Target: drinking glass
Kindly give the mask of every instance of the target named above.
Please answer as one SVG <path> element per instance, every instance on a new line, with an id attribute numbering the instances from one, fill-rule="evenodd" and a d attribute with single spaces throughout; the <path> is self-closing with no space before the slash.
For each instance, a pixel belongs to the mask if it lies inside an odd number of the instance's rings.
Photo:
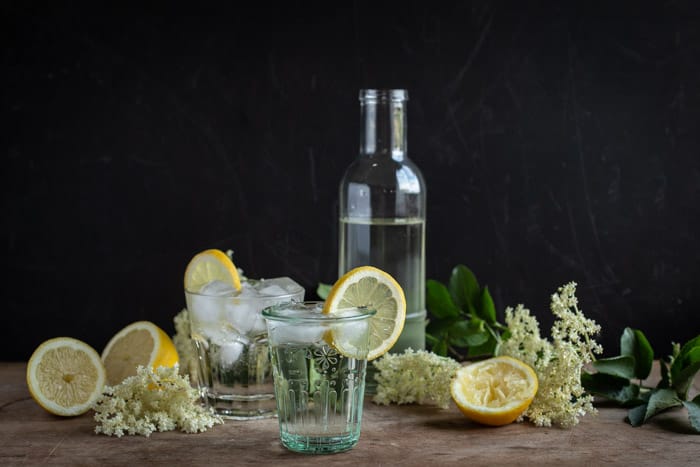
<path id="1" fill-rule="evenodd" d="M 305 302 L 275 305 L 262 311 L 267 323 L 281 442 L 289 450 L 304 453 L 334 453 L 349 450 L 357 444 L 360 435 L 369 339 L 369 319 L 376 311 L 363 308 L 349 308 L 333 314 L 322 314 L 323 302 Z"/>
<path id="2" fill-rule="evenodd" d="M 188 311 L 190 320 L 192 341 L 197 355 L 197 382 L 202 402 L 223 417 L 240 420 L 273 417 L 276 411 L 270 362 L 267 331 L 261 312 L 263 308 L 279 303 L 304 300 L 304 289 L 290 278 L 282 277 L 262 280 L 243 280 L 241 291 L 235 291 L 231 286 L 218 281 L 211 282 L 196 292 L 185 290 Z"/>

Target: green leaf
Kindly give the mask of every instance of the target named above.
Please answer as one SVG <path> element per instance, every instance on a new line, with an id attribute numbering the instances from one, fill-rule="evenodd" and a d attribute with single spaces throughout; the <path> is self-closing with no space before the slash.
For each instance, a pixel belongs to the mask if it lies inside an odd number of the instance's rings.
<path id="1" fill-rule="evenodd" d="M 447 341 L 445 340 L 440 340 L 432 349 L 432 351 L 436 354 L 440 356 L 447 356 Z"/>
<path id="2" fill-rule="evenodd" d="M 469 332 L 469 321 L 463 320 L 453 321 L 453 324 L 446 329 L 448 340 L 450 344 L 455 345 L 461 347 L 465 347 L 469 345 L 465 340 L 463 343 L 463 340 Z"/>
<path id="3" fill-rule="evenodd" d="M 647 409 L 647 403 L 644 403 L 633 408 L 628 411 L 627 419 L 632 426 L 636 427 L 641 426 L 644 422 Z"/>
<path id="4" fill-rule="evenodd" d="M 681 348 L 678 356 L 680 357 L 682 356 L 693 348 L 696 347 L 700 346 L 700 335 L 698 335 L 686 342 Z"/>
<path id="5" fill-rule="evenodd" d="M 431 349 L 436 344 L 439 342 L 439 339 L 436 337 L 426 332 L 426 342 Z"/>
<path id="6" fill-rule="evenodd" d="M 474 333 L 467 336 L 466 337 L 467 342 L 470 347 L 477 347 L 481 345 L 486 343 L 490 338 L 490 334 L 484 330 L 480 332 Z"/>
<path id="7" fill-rule="evenodd" d="M 506 341 L 511 336 L 511 332 L 510 329 L 505 328 L 507 329 L 501 333 L 501 337 L 502 341 Z"/>
<path id="8" fill-rule="evenodd" d="M 647 378 L 651 371 L 654 355 L 652 348 L 642 331 L 627 327 L 623 332 L 620 342 L 621 354 L 623 356 L 633 357 L 635 361 L 634 373 L 634 377 L 643 380 Z"/>
<path id="9" fill-rule="evenodd" d="M 426 332 L 434 336 L 439 336 L 446 335 L 449 329 L 457 322 L 462 321 L 460 318 L 447 318 L 441 319 L 430 320 L 426 328 Z"/>
<path id="10" fill-rule="evenodd" d="M 472 271 L 464 265 L 458 265 L 452 271 L 448 286 L 451 295 L 454 303 L 461 309 L 471 314 L 475 314 L 475 304 L 479 301 L 480 288 L 476 278 Z"/>
<path id="11" fill-rule="evenodd" d="M 630 379 L 634 377 L 635 361 L 634 357 L 624 356 L 618 356 L 604 359 L 599 359 L 593 362 L 593 366 L 600 372 L 606 374 L 616 376 L 623 378 Z"/>
<path id="12" fill-rule="evenodd" d="M 682 346 L 678 354 L 673 360 L 670 371 L 671 375 L 671 386 L 678 392 L 682 399 L 686 399 L 688 390 L 696 374 L 700 369 L 700 334 L 687 342 Z"/>
<path id="13" fill-rule="evenodd" d="M 672 407 L 680 406 L 682 402 L 678 397 L 675 391 L 671 389 L 653 389 L 648 402 L 646 412 L 643 420 L 646 421 L 650 418 Z"/>
<path id="14" fill-rule="evenodd" d="M 693 361 L 689 365 L 681 369 L 681 370 L 672 380 L 672 388 L 676 390 L 682 399 L 686 399 L 688 391 L 693 381 L 696 374 L 700 369 L 700 347 L 696 347 L 693 351 L 689 352 L 689 361 Z"/>
<path id="15" fill-rule="evenodd" d="M 474 346 L 469 347 L 467 354 L 468 357 L 492 356 L 497 346 L 497 342 L 495 338 L 489 333 L 489 337 L 487 341 L 480 345 Z"/>
<path id="16" fill-rule="evenodd" d="M 695 362 L 689 359 L 689 354 L 691 354 L 693 349 L 700 346 L 700 334 L 687 342 L 682 346 L 677 356 L 675 356 L 671 365 L 671 378 L 672 382 L 676 380 L 681 371 L 686 367 L 694 363 Z"/>
<path id="17" fill-rule="evenodd" d="M 466 342 L 468 347 L 478 347 L 486 343 L 490 338 L 490 334 L 485 331 L 478 332 L 472 333 L 464 337 L 464 341 Z"/>
<path id="18" fill-rule="evenodd" d="M 684 405 L 688 412 L 689 417 L 689 421 L 692 427 L 696 432 L 700 433 L 700 394 L 691 401 L 683 401 L 683 405 Z"/>
<path id="19" fill-rule="evenodd" d="M 428 309 L 433 316 L 440 319 L 447 318 L 458 317 L 460 312 L 459 308 L 453 303 L 450 293 L 446 286 L 439 282 L 431 279 L 426 282 L 426 287 L 427 291 L 426 300 Z"/>
<path id="20" fill-rule="evenodd" d="M 496 312 L 494 303 L 487 286 L 486 286 L 481 289 L 480 298 L 480 303 L 478 308 L 476 311 L 478 316 L 490 324 L 494 324 L 496 321 Z"/>
<path id="21" fill-rule="evenodd" d="M 325 300 L 327 297 L 332 287 L 332 285 L 331 284 L 319 283 L 317 287 L 316 293 L 320 299 L 321 299 Z"/>
<path id="22" fill-rule="evenodd" d="M 463 320 L 456 322 L 448 329 L 449 343 L 458 347 L 467 347 L 478 346 L 484 343 L 489 339 L 490 335 L 487 331 L 484 330 L 483 321 L 479 319 L 469 321 Z"/>
<path id="23" fill-rule="evenodd" d="M 639 397 L 639 393 L 640 387 L 635 384 L 631 384 L 628 379 L 616 376 L 600 373 L 582 373 L 581 378 L 581 383 L 586 391 L 593 394 L 604 397 L 625 406 L 637 405 L 643 402 Z"/>

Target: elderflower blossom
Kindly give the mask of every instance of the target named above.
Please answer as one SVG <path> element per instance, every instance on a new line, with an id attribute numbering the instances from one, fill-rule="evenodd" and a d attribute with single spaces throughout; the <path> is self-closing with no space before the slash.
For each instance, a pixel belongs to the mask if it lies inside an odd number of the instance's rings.
<path id="1" fill-rule="evenodd" d="M 539 322 L 521 303 L 514 309 L 508 306 L 505 311 L 505 321 L 510 333 L 510 337 L 501 343 L 499 355 L 507 355 L 514 356 L 519 355 L 519 359 L 529 365 L 533 368 L 537 367 L 539 361 L 550 361 L 552 353 L 552 346 L 550 342 L 540 336 Z"/>
<path id="2" fill-rule="evenodd" d="M 176 332 L 172 339 L 179 356 L 180 370 L 180 374 L 193 376 L 197 365 L 194 347 L 190 337 L 191 333 L 188 309 L 184 308 L 173 319 L 175 330 Z"/>
<path id="3" fill-rule="evenodd" d="M 173 367 L 159 367 L 155 371 L 139 365 L 136 375 L 126 378 L 118 385 L 105 387 L 102 395 L 93 403 L 94 418 L 97 423 L 94 432 L 120 437 L 125 434 L 149 436 L 153 431 L 169 431 L 177 428 L 188 433 L 197 433 L 224 422 L 221 418 L 199 404 L 197 391 L 192 388 L 187 377 L 179 375 L 177 365 Z"/>
<path id="4" fill-rule="evenodd" d="M 422 350 L 414 351 L 409 348 L 402 354 L 387 354 L 374 364 L 378 371 L 375 377 L 377 384 L 377 393 L 374 397 L 373 401 L 378 404 L 387 405 L 391 403 L 404 404 L 415 403 L 423 405 L 436 405 L 442 408 L 447 408 L 451 399 L 450 392 L 451 381 L 461 364 L 448 357 L 441 357 L 431 352 Z"/>
<path id="5" fill-rule="evenodd" d="M 517 358 L 531 365 L 537 374 L 539 382 L 539 388 L 534 400 L 523 416 L 538 426 L 549 426 L 557 424 L 563 427 L 570 427 L 579 423 L 579 418 L 587 413 L 595 413 L 592 396 L 585 393 L 580 381 L 582 367 L 593 360 L 593 354 L 602 354 L 602 347 L 591 337 L 600 331 L 600 326 L 586 317 L 578 308 L 578 302 L 575 295 L 576 283 L 572 282 L 561 287 L 551 298 L 551 310 L 556 318 L 551 330 L 552 342 L 540 337 L 538 321 L 520 304 L 515 309 L 507 308 L 505 319 L 511 336 L 501 344 L 499 354 Z"/>

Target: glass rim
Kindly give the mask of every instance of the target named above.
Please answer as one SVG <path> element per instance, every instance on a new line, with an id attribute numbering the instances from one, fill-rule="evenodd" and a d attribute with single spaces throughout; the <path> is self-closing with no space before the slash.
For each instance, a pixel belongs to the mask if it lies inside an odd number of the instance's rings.
<path id="1" fill-rule="evenodd" d="M 357 310 L 360 312 L 351 316 L 339 316 L 327 314 L 321 314 L 309 316 L 295 316 L 276 314 L 278 310 L 287 308 L 291 305 L 301 305 L 309 310 L 323 304 L 325 301 L 291 301 L 293 302 L 280 303 L 267 307 L 262 310 L 262 315 L 266 320 L 291 323 L 293 324 L 302 323 L 335 323 L 359 321 L 370 318 L 376 314 L 376 310 L 368 307 L 351 307 L 345 308 L 342 310 Z"/>
<path id="2" fill-rule="evenodd" d="M 305 290 L 301 285 L 297 284 L 297 288 L 294 292 L 290 292 L 283 294 L 252 296 L 244 296 L 233 294 L 216 295 L 203 293 L 185 288 L 184 290 L 186 295 L 191 295 L 200 297 L 224 299 L 231 299 L 231 298 L 244 301 L 253 301 L 273 299 L 287 299 L 291 300 L 296 295 Z M 277 277 L 273 278 L 261 280 L 257 279 L 250 279 L 242 280 L 241 283 L 246 282 L 260 282 L 266 280 L 278 279 Z"/>

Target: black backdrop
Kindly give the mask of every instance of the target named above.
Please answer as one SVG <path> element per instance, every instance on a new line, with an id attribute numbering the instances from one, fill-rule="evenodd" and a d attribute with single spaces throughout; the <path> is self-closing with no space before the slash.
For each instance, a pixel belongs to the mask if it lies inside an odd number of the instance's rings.
<path id="1" fill-rule="evenodd" d="M 700 16 L 695 2 L 472 2 L 404 2 L 378 7 L 372 2 L 309 5 L 303 2 L 204 10 L 179 9 L 165 2 L 147 9 L 105 10 L 73 3 L 45 8 L 26 1 L 2 3 L 2 128 L 5 268 L 0 359 L 26 359 L 45 338 L 64 335 L 83 339 L 100 351 L 112 334 L 131 321 L 148 318 L 173 333 L 172 317 L 183 307 L 182 276 L 190 257 L 204 248 L 233 248 L 235 262 L 253 277 L 290 275 L 304 285 L 313 299 L 318 281 L 333 282 L 337 266 L 337 188 L 344 168 L 357 154 L 359 128 L 358 88 L 401 87 L 409 90 L 408 136 L 410 157 L 422 168 L 428 185 L 427 277 L 446 281 L 454 264 L 466 263 L 491 290 L 501 317 L 504 306 L 524 303 L 549 325 L 548 296 L 566 281 L 577 280 L 582 310 L 602 324 L 606 354 L 616 353 L 618 335 L 627 324 L 645 331 L 656 348 L 667 354 L 671 343 L 699 333 L 700 213 Z"/>

